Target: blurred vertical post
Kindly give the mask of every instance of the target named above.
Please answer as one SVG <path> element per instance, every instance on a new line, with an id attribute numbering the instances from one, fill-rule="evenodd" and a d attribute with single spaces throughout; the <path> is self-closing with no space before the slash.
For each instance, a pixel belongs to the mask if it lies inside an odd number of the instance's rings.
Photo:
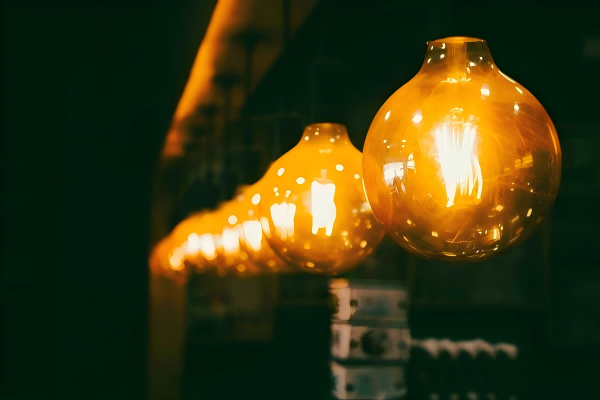
<path id="1" fill-rule="evenodd" d="M 165 275 L 152 271 L 150 278 L 150 284 L 149 347 L 149 400 L 179 400 L 183 361 L 183 356 L 186 322 L 186 302 L 187 294 L 185 285 L 180 285 Z"/>

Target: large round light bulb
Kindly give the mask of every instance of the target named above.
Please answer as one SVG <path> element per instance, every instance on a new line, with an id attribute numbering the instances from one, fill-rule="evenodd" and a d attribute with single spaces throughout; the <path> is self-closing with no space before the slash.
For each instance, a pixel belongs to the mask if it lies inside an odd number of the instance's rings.
<path id="1" fill-rule="evenodd" d="M 361 153 L 350 143 L 345 126 L 338 124 L 320 123 L 307 126 L 298 145 L 272 164 L 263 179 L 265 187 L 260 196 L 259 211 L 265 235 L 273 250 L 284 260 L 304 270 L 317 273 L 336 274 L 354 266 L 373 251 L 384 235 L 384 231 L 374 218 L 364 193 L 361 170 Z"/>
<path id="2" fill-rule="evenodd" d="M 388 99 L 374 118 L 366 138 L 363 161 L 365 189 L 374 214 L 396 241 L 408 251 L 428 259 L 447 261 L 475 261 L 489 258 L 522 242 L 534 232 L 553 203 L 559 187 L 561 167 L 561 150 L 553 123 L 542 106 L 530 92 L 500 71 L 493 61 L 485 40 L 462 37 L 453 37 L 429 42 L 423 66 L 417 75 Z"/>

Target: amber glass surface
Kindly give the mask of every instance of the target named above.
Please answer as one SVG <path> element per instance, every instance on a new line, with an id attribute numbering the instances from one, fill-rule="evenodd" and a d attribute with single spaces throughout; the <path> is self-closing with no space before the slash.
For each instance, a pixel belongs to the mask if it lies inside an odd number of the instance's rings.
<path id="1" fill-rule="evenodd" d="M 149 265 L 153 273 L 159 274 L 163 274 L 167 273 L 171 270 L 171 266 L 169 260 L 169 255 L 175 247 L 172 242 L 172 239 L 170 235 L 165 237 L 154 246 L 151 252 L 149 259 Z"/>
<path id="2" fill-rule="evenodd" d="M 256 265 L 250 260 L 247 252 L 240 247 L 241 226 L 230 217 L 237 213 L 236 209 L 238 205 L 233 200 L 222 205 L 215 211 L 197 214 L 187 218 L 173 230 L 171 242 L 175 245 L 169 256 L 170 267 L 174 270 L 188 270 L 192 268 L 197 268 L 199 272 L 215 272 L 221 275 L 228 273 L 248 274 L 258 272 Z"/>
<path id="3" fill-rule="evenodd" d="M 173 230 L 167 239 L 170 246 L 169 252 L 167 254 L 167 263 L 171 270 L 175 271 L 179 271 L 184 274 L 189 272 L 190 268 L 203 268 L 211 261 L 216 259 L 216 250 L 214 246 L 214 240 L 211 235 L 202 236 L 203 227 L 211 217 L 210 212 L 206 211 L 202 211 L 188 217 L 179 223 Z"/>
<path id="4" fill-rule="evenodd" d="M 241 249 L 249 254 L 252 261 L 265 272 L 290 272 L 287 263 L 278 256 L 271 248 L 266 239 L 259 216 L 258 205 L 261 199 L 264 194 L 264 190 L 271 190 L 264 185 L 264 179 L 251 186 L 244 187 L 239 189 L 237 194 L 233 201 L 237 205 L 233 211 L 228 217 L 231 221 L 235 220 L 238 225 L 241 229 L 240 234 L 240 245 Z"/>
<path id="5" fill-rule="evenodd" d="M 307 126 L 298 145 L 274 162 L 261 181 L 265 183 L 258 202 L 260 217 L 265 235 L 272 248 L 281 258 L 306 271 L 333 275 L 353 267 L 374 250 L 384 236 L 384 231 L 374 218 L 364 192 L 361 169 L 361 153 L 351 144 L 344 125 L 321 123 Z"/>
<path id="6" fill-rule="evenodd" d="M 373 120 L 365 143 L 363 165 L 366 193 L 375 215 L 397 242 L 408 251 L 428 259 L 447 261 L 475 261 L 489 258 L 522 242 L 534 232 L 553 203 L 559 187 L 561 167 L 561 152 L 558 138 L 552 122 L 543 107 L 529 91 L 499 70 L 492 58 L 486 42 L 480 39 L 454 37 L 429 42 L 422 68 L 415 77 L 391 96 L 383 105 Z"/>

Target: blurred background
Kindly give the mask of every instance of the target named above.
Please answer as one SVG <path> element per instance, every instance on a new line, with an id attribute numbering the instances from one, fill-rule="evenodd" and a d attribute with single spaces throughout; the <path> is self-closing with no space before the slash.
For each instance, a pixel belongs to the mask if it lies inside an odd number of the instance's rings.
<path id="1" fill-rule="evenodd" d="M 2 3 L 2 364 L 0 392 L 6 399 L 149 399 L 149 253 L 153 245 L 192 211 L 213 207 L 232 197 L 237 185 L 255 183 L 271 163 L 297 143 L 314 102 L 312 66 L 325 56 L 336 61 L 334 78 L 327 84 L 328 98 L 338 99 L 352 143 L 361 150 L 371 120 L 385 100 L 420 70 L 427 40 L 460 35 L 486 39 L 498 67 L 533 93 L 545 107 L 557 129 L 563 153 L 562 184 L 553 210 L 539 231 L 522 246 L 492 261 L 473 265 L 445 265 L 412 257 L 387 239 L 350 277 L 400 280 L 410 292 L 410 327 L 412 336 L 513 343 L 518 347 L 526 398 L 552 399 L 597 398 L 595 382 L 600 370 L 600 260 L 593 240 L 597 236 L 600 169 L 595 159 L 600 149 L 599 79 L 600 63 L 600 6 L 591 1 L 506 1 L 501 3 L 465 1 L 249 0 L 169 2 L 165 1 L 18 1 Z M 186 347 L 187 359 L 209 359 L 219 380 L 204 398 L 239 398 L 258 395 L 264 398 L 325 398 L 329 393 L 329 312 L 325 302 L 274 313 L 274 336 L 268 340 Z M 284 283 L 326 297 L 326 282 L 299 276 Z M 193 398 L 193 389 L 176 387 L 182 398 Z"/>

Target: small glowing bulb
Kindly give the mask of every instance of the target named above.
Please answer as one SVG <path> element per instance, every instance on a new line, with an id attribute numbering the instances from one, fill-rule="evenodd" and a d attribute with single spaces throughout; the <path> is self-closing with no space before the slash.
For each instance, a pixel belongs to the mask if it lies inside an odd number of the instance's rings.
<path id="1" fill-rule="evenodd" d="M 388 120 L 389 116 L 390 116 L 391 110 L 387 112 L 384 119 L 387 120 Z"/>
<path id="2" fill-rule="evenodd" d="M 354 178 L 357 179 L 361 178 L 360 177 L 360 175 L 358 174 L 354 174 Z"/>
<path id="3" fill-rule="evenodd" d="M 343 171 L 344 169 L 343 165 L 339 164 L 337 164 L 335 168 L 336 168 L 337 171 Z"/>
<path id="4" fill-rule="evenodd" d="M 258 193 L 257 193 L 253 195 L 252 200 L 251 199 L 252 204 L 257 205 L 259 204 L 261 199 L 261 195 Z"/>
<path id="5" fill-rule="evenodd" d="M 301 184 L 305 183 L 305 179 L 302 177 L 298 177 L 296 180 L 297 183 L 301 185 Z"/>
<path id="6" fill-rule="evenodd" d="M 279 168 L 278 172 L 277 170 L 277 175 L 280 176 L 282 176 L 284 174 L 285 170 L 284 168 Z"/>
<path id="7" fill-rule="evenodd" d="M 236 224 L 238 220 L 236 216 L 235 215 L 231 215 L 228 217 L 228 221 L 230 225 L 234 225 Z"/>

